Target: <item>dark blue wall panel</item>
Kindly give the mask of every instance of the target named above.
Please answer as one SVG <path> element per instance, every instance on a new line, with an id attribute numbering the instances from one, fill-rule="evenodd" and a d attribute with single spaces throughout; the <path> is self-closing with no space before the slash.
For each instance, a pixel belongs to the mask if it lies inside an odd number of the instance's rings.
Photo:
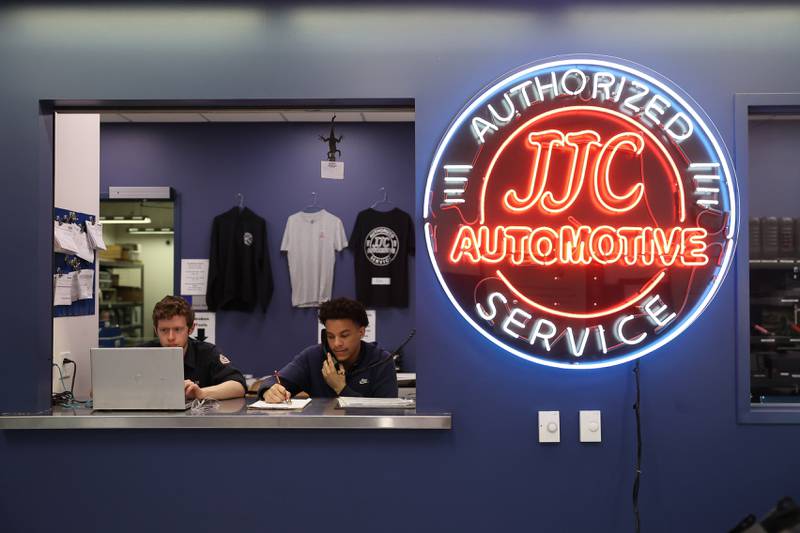
<path id="1" fill-rule="evenodd" d="M 251 124 L 192 123 L 188 124 L 104 124 L 101 129 L 101 190 L 106 191 L 108 186 L 136 186 L 171 185 L 179 195 L 181 206 L 181 253 L 183 258 L 208 258 L 212 218 L 236 205 L 235 193 L 242 192 L 247 206 L 267 221 L 268 246 L 275 290 L 267 313 L 223 311 L 217 313 L 216 344 L 245 372 L 260 376 L 279 368 L 304 347 L 316 342 L 316 310 L 291 308 L 291 291 L 286 255 L 279 251 L 287 217 L 310 204 L 312 191 L 317 193 L 318 205 L 341 219 L 349 238 L 358 213 L 384 197 L 379 188 L 384 186 L 392 205 L 380 204 L 377 209 L 398 207 L 412 215 L 414 186 L 413 125 L 408 123 L 349 123 L 336 125 L 337 136 L 345 135 L 340 147 L 345 165 L 345 180 L 321 180 L 320 161 L 326 159 L 327 147 L 317 136 L 328 133 L 330 124 L 305 124 L 289 123 Z M 397 347 L 413 327 L 414 293 L 407 308 L 377 308 L 377 332 L 379 344 L 390 350 Z M 355 296 L 353 254 L 347 250 L 337 254 L 332 296 Z M 404 370 L 415 370 L 415 342 L 404 349 Z M 414 258 L 409 262 L 413 280 Z"/>
<path id="2" fill-rule="evenodd" d="M 338 3 L 266 8 L 245 4 L 189 10 L 186 5 L 150 7 L 10 7 L 0 11 L 0 100 L 3 104 L 0 141 L 6 220 L 16 221 L 1 268 L 7 280 L 23 264 L 30 272 L 9 287 L 2 322 L 8 337 L 0 365 L 0 412 L 46 408 L 50 358 L 47 224 L 53 198 L 37 101 L 49 98 L 167 99 L 240 98 L 415 98 L 417 117 L 415 132 L 416 217 L 427 168 L 439 137 L 463 103 L 489 81 L 520 64 L 559 53 L 589 52 L 620 56 L 657 70 L 681 86 L 703 106 L 731 146 L 734 92 L 788 92 L 800 88 L 800 8 L 790 4 L 653 4 L 570 2 L 539 7 L 504 3 L 464 5 L 452 2 L 429 7 Z M 454 430 L 442 433 L 241 431 L 5 432 L 0 437 L 3 529 L 13 531 L 105 529 L 243 529 L 367 531 L 632 531 L 631 488 L 634 461 L 633 384 L 630 367 L 574 373 L 530 365 L 493 349 L 453 312 L 424 256 L 416 261 L 418 335 L 416 348 L 420 406 L 453 411 Z M 707 311 L 679 340 L 642 360 L 643 467 L 641 508 L 647 532 L 726 531 L 748 512 L 764 513 L 782 495 L 800 496 L 800 427 L 737 424 L 735 406 L 735 282 L 730 276 Z M 562 444 L 544 447 L 536 442 L 536 410 L 562 410 Z M 578 444 L 577 410 L 601 409 L 604 443 L 590 446 Z"/>

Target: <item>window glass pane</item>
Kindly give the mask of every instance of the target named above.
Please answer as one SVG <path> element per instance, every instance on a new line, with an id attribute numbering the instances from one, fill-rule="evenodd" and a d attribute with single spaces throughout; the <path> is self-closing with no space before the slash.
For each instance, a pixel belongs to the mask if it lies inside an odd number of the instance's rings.
<path id="1" fill-rule="evenodd" d="M 800 402 L 800 152 L 797 147 L 800 136 L 800 115 L 786 113 L 751 113 L 749 121 L 749 231 L 751 402 L 756 403 Z"/>

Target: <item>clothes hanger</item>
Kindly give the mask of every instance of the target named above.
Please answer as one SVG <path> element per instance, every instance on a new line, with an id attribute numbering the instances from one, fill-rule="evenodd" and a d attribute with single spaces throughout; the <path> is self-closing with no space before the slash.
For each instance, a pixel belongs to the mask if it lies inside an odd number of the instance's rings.
<path id="1" fill-rule="evenodd" d="M 244 209 L 244 196 L 243 194 L 239 192 L 240 193 L 236 193 L 235 198 L 237 200 L 237 204 L 238 208 L 240 211 Z"/>
<path id="2" fill-rule="evenodd" d="M 371 208 L 374 209 L 379 205 L 384 204 L 391 205 L 391 203 L 388 199 L 388 194 L 385 187 L 382 187 L 378 190 L 383 192 L 383 197 L 382 199 L 377 201 L 371 205 Z"/>
<path id="3" fill-rule="evenodd" d="M 322 208 L 318 206 L 318 197 L 317 193 L 312 191 L 311 196 L 312 194 L 312 199 L 311 203 L 306 206 L 303 210 L 304 213 L 314 213 L 318 212 L 322 210 Z"/>

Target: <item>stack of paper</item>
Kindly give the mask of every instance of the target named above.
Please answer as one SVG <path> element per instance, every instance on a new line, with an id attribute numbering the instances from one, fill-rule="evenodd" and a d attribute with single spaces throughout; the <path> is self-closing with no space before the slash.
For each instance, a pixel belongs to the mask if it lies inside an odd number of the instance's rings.
<path id="1" fill-rule="evenodd" d="M 306 399 L 292 399 L 287 403 L 268 403 L 264 401 L 258 401 L 248 406 L 248 408 L 257 409 L 280 410 L 297 410 L 305 408 L 311 401 L 311 397 Z"/>
<path id="2" fill-rule="evenodd" d="M 338 408 L 380 408 L 384 409 L 395 408 L 411 409 L 415 408 L 415 400 L 402 398 L 378 398 L 356 397 L 338 397 Z"/>

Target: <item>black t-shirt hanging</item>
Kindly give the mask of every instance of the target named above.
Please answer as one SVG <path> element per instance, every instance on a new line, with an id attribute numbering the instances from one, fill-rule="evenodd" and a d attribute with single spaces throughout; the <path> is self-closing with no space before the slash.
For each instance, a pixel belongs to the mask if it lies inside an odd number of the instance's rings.
<path id="1" fill-rule="evenodd" d="M 266 221 L 246 207 L 241 212 L 237 206 L 213 219 L 209 271 L 206 300 L 209 310 L 215 311 L 219 309 L 247 311 L 253 311 L 258 303 L 265 312 L 273 291 L 273 281 L 267 248 Z"/>
<path id="2" fill-rule="evenodd" d="M 358 215 L 348 245 L 355 255 L 356 298 L 367 306 L 378 307 L 407 307 L 409 290 L 408 271 L 408 256 L 415 252 L 413 221 L 407 213 L 397 208 L 387 212 L 377 211 L 371 208 L 361 211 Z"/>

